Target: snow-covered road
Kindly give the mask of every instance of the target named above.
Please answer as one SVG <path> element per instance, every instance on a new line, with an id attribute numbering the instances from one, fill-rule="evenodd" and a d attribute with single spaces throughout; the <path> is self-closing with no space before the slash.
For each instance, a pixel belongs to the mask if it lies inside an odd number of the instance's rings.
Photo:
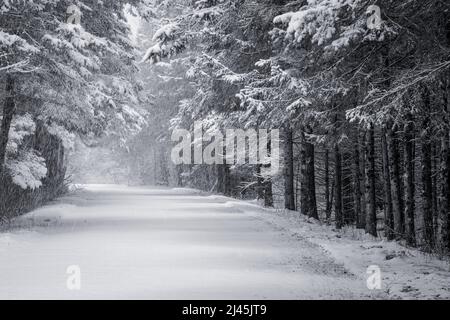
<path id="1" fill-rule="evenodd" d="M 16 220 L 11 231 L 0 233 L 0 299 L 26 298 L 89 299 L 117 298 L 122 299 L 277 299 L 364 298 L 383 297 L 382 291 L 375 292 L 367 289 L 366 280 L 347 271 L 321 248 L 303 237 L 295 237 L 246 211 L 245 202 L 240 205 L 218 196 L 204 196 L 192 190 L 139 188 L 104 186 L 89 186 L 48 206 Z M 81 273 L 81 290 L 68 290 L 66 283 L 69 276 L 66 272 L 69 266 L 79 266 Z"/>

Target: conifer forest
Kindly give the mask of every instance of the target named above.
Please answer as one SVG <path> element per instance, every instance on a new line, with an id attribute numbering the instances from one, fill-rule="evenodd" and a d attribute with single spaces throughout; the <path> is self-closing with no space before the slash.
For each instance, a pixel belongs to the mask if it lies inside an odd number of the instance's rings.
<path id="1" fill-rule="evenodd" d="M 0 299 L 276 299 L 450 299 L 450 1 L 441 0 L 0 0 Z M 181 314 L 214 316 L 219 310 L 188 308 Z M 234 315 L 266 314 L 266 309 L 254 306 Z"/>

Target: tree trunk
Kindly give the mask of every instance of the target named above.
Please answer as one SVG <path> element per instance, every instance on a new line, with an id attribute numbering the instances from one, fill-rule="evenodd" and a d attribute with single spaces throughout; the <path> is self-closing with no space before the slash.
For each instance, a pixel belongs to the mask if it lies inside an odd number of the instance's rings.
<path id="1" fill-rule="evenodd" d="M 326 218 L 328 222 L 330 222 L 331 216 L 332 204 L 330 192 L 330 177 L 329 156 L 329 151 L 327 148 L 325 151 L 325 190 L 326 210 Z"/>
<path id="2" fill-rule="evenodd" d="M 354 202 L 354 193 L 352 189 L 353 183 L 353 172 L 351 167 L 352 165 L 352 152 L 347 151 L 342 153 L 342 169 L 343 201 L 344 224 L 349 225 L 353 225 L 356 220 Z"/>
<path id="3" fill-rule="evenodd" d="M 450 72 L 448 69 L 444 76 L 441 85 L 443 93 L 443 110 L 445 115 L 444 122 L 447 126 L 445 126 L 443 131 L 441 157 L 440 174 L 441 184 L 440 182 L 439 214 L 441 225 L 441 230 L 440 234 L 443 247 L 447 249 L 447 252 L 450 252 L 450 130 L 448 126 L 450 122 Z M 450 45 L 450 21 L 448 21 L 446 25 L 447 33 L 447 44 Z"/>
<path id="4" fill-rule="evenodd" d="M 167 155 L 165 152 L 166 151 L 162 148 L 160 148 L 160 161 L 159 159 L 160 164 L 160 168 L 161 180 L 160 179 L 161 184 L 165 186 L 169 186 L 169 180 L 170 176 L 168 164 Z"/>
<path id="5" fill-rule="evenodd" d="M 301 159 L 302 163 L 301 176 L 301 197 L 302 213 L 316 219 L 318 219 L 317 205 L 316 201 L 315 178 L 315 165 L 314 161 L 315 157 L 315 150 L 314 145 L 306 141 L 305 132 L 303 131 L 301 132 L 302 138 L 302 144 Z"/>
<path id="6" fill-rule="evenodd" d="M 3 112 L 3 116 L 0 131 L 0 174 L 4 173 L 3 172 L 6 159 L 6 150 L 9 138 L 9 134 L 11 126 L 12 121 L 16 110 L 15 99 L 15 81 L 13 77 L 9 74 L 7 74 L 6 79 L 6 83 L 5 92 L 6 96 L 5 98 Z"/>
<path id="7" fill-rule="evenodd" d="M 438 183 L 439 173 L 439 164 L 440 166 L 439 159 L 440 145 L 433 140 L 432 149 L 432 169 L 431 167 L 432 173 L 432 198 L 433 208 L 432 206 L 434 234 L 436 238 L 438 234 L 439 217 L 438 200 L 439 191 L 438 190 L 439 181 Z"/>
<path id="8" fill-rule="evenodd" d="M 366 190 L 367 216 L 366 217 L 366 232 L 374 236 L 377 236 L 377 227 L 376 204 L 376 196 L 375 183 L 376 179 L 375 172 L 375 137 L 373 123 L 368 131 L 367 142 L 366 155 L 367 159 L 366 166 L 366 181 L 367 179 Z"/>
<path id="9" fill-rule="evenodd" d="M 366 150 L 367 146 L 366 139 L 366 133 L 361 130 L 361 134 L 359 138 L 360 143 L 362 152 L 360 152 L 360 173 L 361 181 L 360 185 L 361 187 L 360 191 L 361 197 L 361 216 L 359 221 L 359 225 L 356 227 L 360 229 L 365 229 L 367 212 L 367 206 L 365 194 L 366 182 L 365 168 L 366 166 Z"/>
<path id="10" fill-rule="evenodd" d="M 306 145 L 307 153 L 306 151 L 307 157 L 307 171 L 308 191 L 309 211 L 308 216 L 315 219 L 319 219 L 317 207 L 316 191 L 315 176 L 315 147 L 312 143 L 307 143 Z"/>
<path id="11" fill-rule="evenodd" d="M 335 197 L 334 201 L 336 226 L 337 229 L 341 229 L 344 223 L 343 219 L 342 196 L 342 158 L 339 146 L 340 145 L 336 144 L 335 149 Z"/>
<path id="12" fill-rule="evenodd" d="M 431 124 L 428 115 L 426 115 L 422 125 L 424 131 L 421 138 L 422 146 L 421 145 L 422 155 L 422 195 L 423 211 L 424 233 L 423 235 L 427 251 L 431 251 L 434 246 L 434 236 L 433 213 L 432 211 L 433 207 L 433 198 L 432 191 L 433 193 L 432 176 L 432 151 L 430 135 L 430 128 Z M 427 88 L 425 88 L 422 96 L 424 105 L 425 112 L 431 112 L 430 98 L 430 94 Z"/>
<path id="13" fill-rule="evenodd" d="M 394 239 L 394 224 L 393 207 L 391 185 L 391 176 L 389 164 L 388 146 L 387 143 L 386 132 L 387 131 L 383 130 L 382 135 L 382 139 L 383 167 L 385 203 L 384 202 L 385 220 L 385 235 L 389 241 Z"/>
<path id="14" fill-rule="evenodd" d="M 354 145 L 353 162 L 354 165 L 353 170 L 353 181 L 354 189 L 353 187 L 354 208 L 356 223 L 357 226 L 361 225 L 361 220 L 362 216 L 361 211 L 361 188 L 360 165 L 360 160 L 359 141 L 357 138 Z M 357 132 L 357 137 L 359 134 Z"/>
<path id="15" fill-rule="evenodd" d="M 438 231 L 439 233 L 440 245 L 443 251 L 450 251 L 450 221 L 449 217 L 450 213 L 450 176 L 449 172 L 450 166 L 450 142 L 448 129 L 441 142 L 441 155 L 439 173 L 439 197 L 438 201 L 439 215 L 438 213 L 439 221 L 439 227 Z"/>
<path id="16" fill-rule="evenodd" d="M 401 173 L 400 167 L 401 163 L 401 158 L 399 153 L 397 132 L 398 128 L 395 124 L 389 131 L 389 142 L 388 140 L 389 154 L 388 152 L 390 174 L 391 184 L 393 212 L 394 222 L 394 229 L 395 237 L 398 239 L 402 239 L 405 232 L 405 220 L 404 215 L 405 213 L 403 195 L 403 191 Z"/>
<path id="17" fill-rule="evenodd" d="M 184 187 L 183 180 L 183 165 L 179 165 L 176 167 L 177 175 L 177 183 L 178 187 Z"/>
<path id="18" fill-rule="evenodd" d="M 264 197 L 264 206 L 267 207 L 272 207 L 274 206 L 272 186 L 272 182 L 270 178 L 269 178 L 265 180 Z"/>
<path id="19" fill-rule="evenodd" d="M 224 193 L 226 196 L 230 196 L 232 195 L 231 180 L 230 166 L 226 164 L 224 164 L 223 167 L 223 181 L 224 185 L 223 190 L 224 188 Z"/>
<path id="20" fill-rule="evenodd" d="M 285 208 L 289 210 L 296 210 L 295 205 L 294 182 L 294 164 L 293 141 L 293 136 L 292 129 L 287 128 L 285 132 L 285 148 L 284 161 L 285 159 L 284 171 L 285 189 L 284 196 L 285 204 Z"/>
<path id="21" fill-rule="evenodd" d="M 220 194 L 223 194 L 224 192 L 224 175 L 223 164 L 216 164 L 216 171 L 217 179 L 216 192 Z"/>
<path id="22" fill-rule="evenodd" d="M 264 180 L 264 206 L 267 207 L 273 207 L 274 204 L 273 199 L 273 193 L 272 189 L 273 187 L 271 177 L 265 177 Z M 271 148 L 271 141 L 272 140 L 268 139 L 267 144 L 268 155 L 271 156 L 272 151 Z M 265 166 L 267 167 L 265 168 L 270 169 L 271 165 L 269 164 Z"/>
<path id="23" fill-rule="evenodd" d="M 416 246 L 415 227 L 415 183 L 415 178 L 414 161 L 415 153 L 414 130 L 414 120 L 411 114 L 407 114 L 407 122 L 404 129 L 405 133 L 404 135 L 405 137 L 405 184 L 406 198 L 405 207 L 405 233 L 407 244 L 411 246 Z"/>
<path id="24" fill-rule="evenodd" d="M 299 193 L 299 191 L 301 191 L 300 179 L 301 175 L 301 161 L 297 161 L 297 164 L 295 174 L 295 206 L 298 210 L 299 207 L 301 207 L 301 203 L 299 203 L 301 192 Z M 300 196 L 298 195 L 300 194 Z"/>
<path id="25" fill-rule="evenodd" d="M 445 125 L 450 122 L 450 101 L 449 97 L 450 85 L 450 79 L 444 78 L 440 85 L 443 93 L 442 100 L 444 117 L 444 126 L 441 135 L 441 142 L 439 168 L 438 204 L 438 230 L 440 246 L 442 251 L 446 252 L 450 252 L 450 171 L 450 130 Z"/>
<path id="26" fill-rule="evenodd" d="M 305 136 L 302 128 L 300 132 L 301 136 L 301 140 L 300 159 L 300 191 L 301 213 L 308 216 L 309 212 L 309 200 L 308 198 L 309 194 L 307 178 L 307 165 L 308 167 L 307 160 L 308 162 L 307 155 Z"/>
<path id="27" fill-rule="evenodd" d="M 434 236 L 433 213 L 432 211 L 433 207 L 432 184 L 432 176 L 431 168 L 432 164 L 431 155 L 431 147 L 429 141 L 423 141 L 422 146 L 422 198 L 423 208 L 424 230 L 424 239 L 428 250 L 431 251 L 434 245 Z"/>

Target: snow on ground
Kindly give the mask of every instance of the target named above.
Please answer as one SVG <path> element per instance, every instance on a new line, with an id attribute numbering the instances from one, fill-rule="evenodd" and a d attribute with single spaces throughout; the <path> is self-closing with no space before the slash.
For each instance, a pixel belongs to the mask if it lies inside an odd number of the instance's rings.
<path id="1" fill-rule="evenodd" d="M 142 188 L 107 185 L 90 185 L 81 190 L 77 190 L 56 202 L 13 221 L 9 229 L 0 233 L 0 298 L 7 299 L 271 299 L 370 299 L 397 298 L 450 298 L 448 265 L 392 243 L 385 243 L 367 239 L 362 242 L 332 231 L 330 227 L 311 222 L 296 213 L 265 210 L 251 203 L 238 201 L 219 196 L 206 196 L 194 190 L 182 189 Z M 383 290 L 368 290 L 366 282 L 368 265 L 380 265 L 383 277 Z M 66 272 L 69 266 L 79 266 L 81 273 L 81 290 L 69 290 L 66 284 L 69 276 Z"/>
<path id="2" fill-rule="evenodd" d="M 382 291 L 386 292 L 386 297 L 390 299 L 450 299 L 450 260 L 446 259 L 440 259 L 435 256 L 405 247 L 396 242 L 382 241 L 353 228 L 349 228 L 338 231 L 328 225 L 321 223 L 292 211 L 263 209 L 255 204 L 251 203 L 244 204 L 241 202 L 230 200 L 227 205 L 241 207 L 246 205 L 246 213 L 261 218 L 294 237 L 306 240 L 319 246 L 335 259 L 336 263 L 340 263 L 349 271 L 361 278 L 368 277 L 367 270 L 368 266 L 376 266 L 380 268 L 382 279 Z"/>

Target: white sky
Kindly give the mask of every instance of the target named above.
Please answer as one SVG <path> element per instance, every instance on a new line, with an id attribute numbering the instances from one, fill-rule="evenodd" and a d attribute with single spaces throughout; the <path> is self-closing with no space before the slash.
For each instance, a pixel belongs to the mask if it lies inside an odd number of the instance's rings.
<path id="1" fill-rule="evenodd" d="M 136 44 L 138 34 L 140 25 L 140 21 L 141 21 L 140 17 L 131 15 L 127 10 L 125 13 L 125 15 L 126 17 L 131 29 L 132 34 L 131 37 L 132 41 Z"/>

